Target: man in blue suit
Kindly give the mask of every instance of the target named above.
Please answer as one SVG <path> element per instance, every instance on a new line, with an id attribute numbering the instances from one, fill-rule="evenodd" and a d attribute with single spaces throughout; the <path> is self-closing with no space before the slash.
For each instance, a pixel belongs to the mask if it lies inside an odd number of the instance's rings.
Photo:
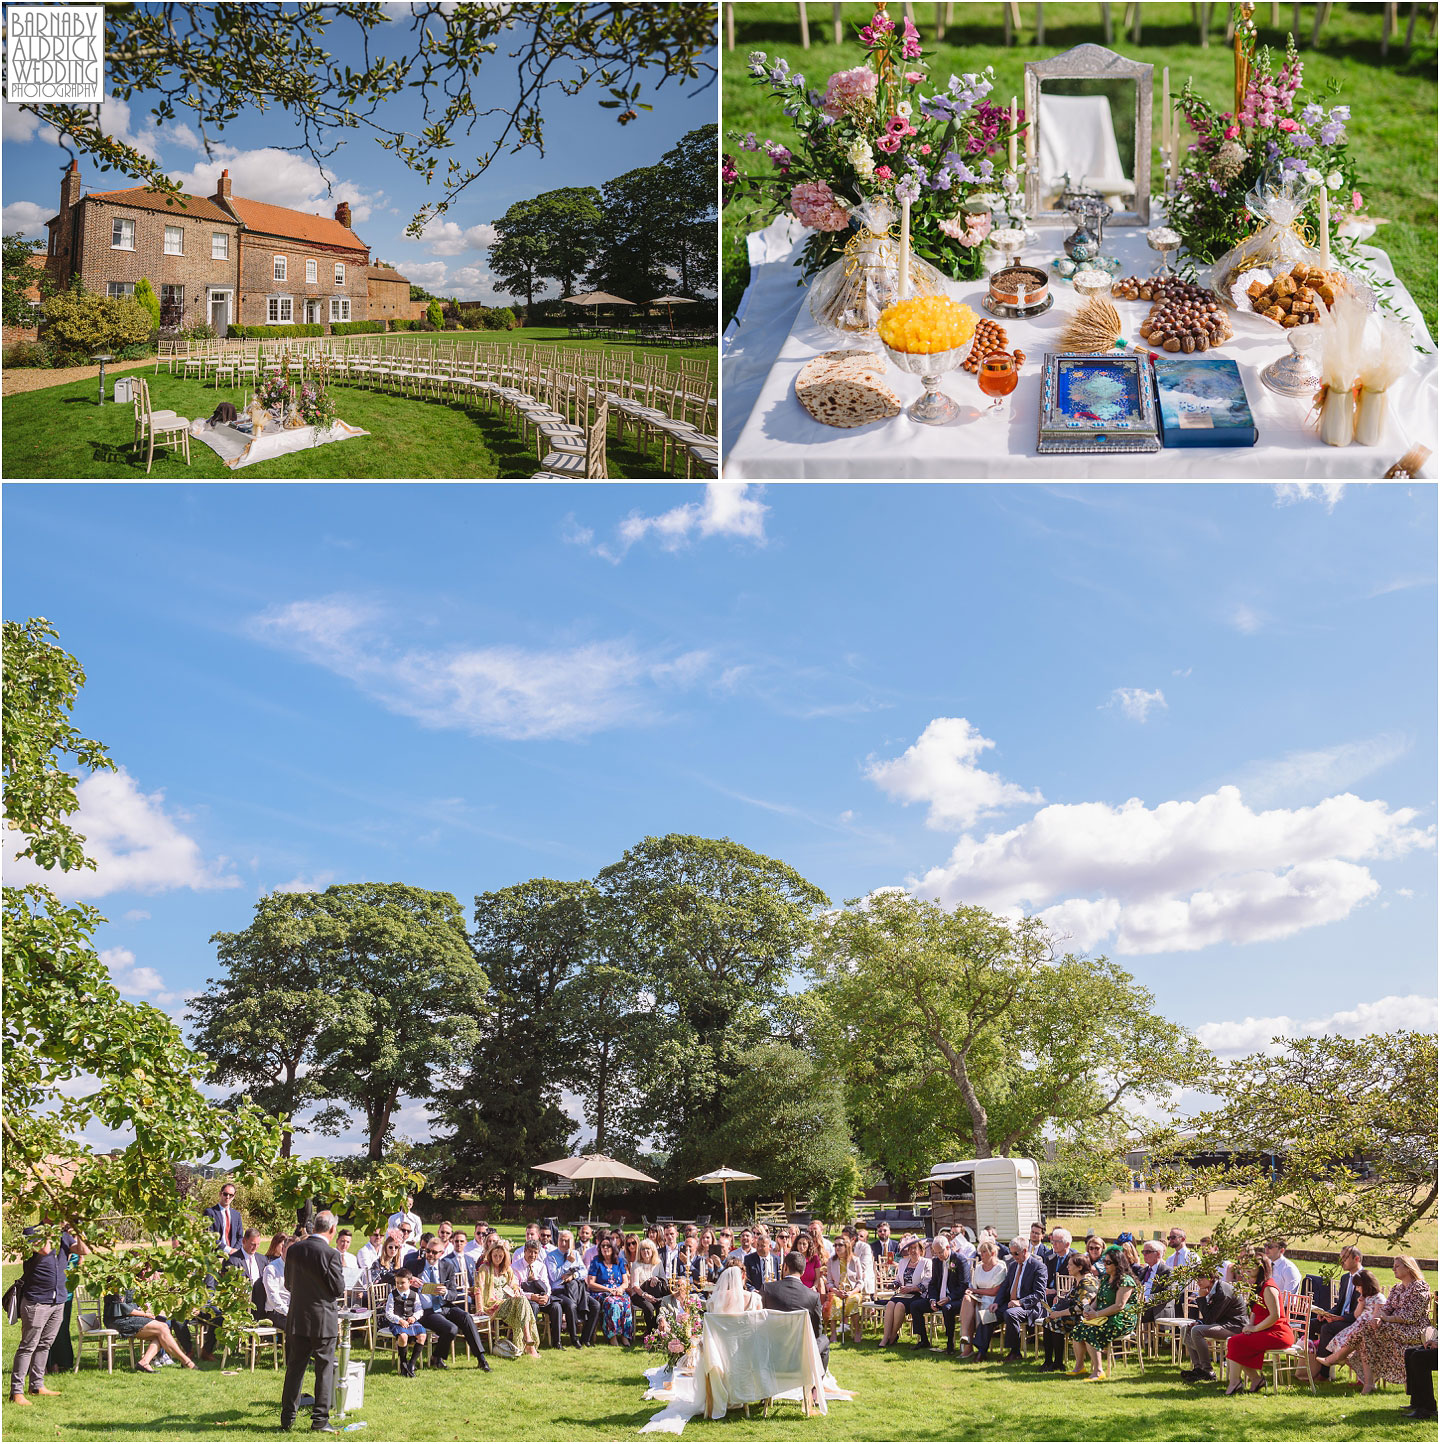
<path id="1" fill-rule="evenodd" d="M 204 1209 L 203 1214 L 218 1237 L 223 1251 L 227 1256 L 239 1250 L 243 1241 L 244 1231 L 240 1210 L 232 1205 L 236 1195 L 236 1187 L 228 1181 L 221 1186 L 218 1204 Z"/>
<path id="2" fill-rule="evenodd" d="M 744 1266 L 747 1282 L 750 1288 L 758 1292 L 763 1290 L 766 1285 L 779 1282 L 783 1276 L 783 1267 L 781 1257 L 773 1252 L 770 1238 L 767 1231 L 762 1228 L 756 1236 L 756 1251 L 746 1256 Z"/>
<path id="3" fill-rule="evenodd" d="M 1010 1258 L 998 1302 L 1000 1315 L 1004 1322 L 1005 1361 L 1012 1362 L 1021 1360 L 1022 1328 L 1040 1319 L 1045 1310 L 1047 1271 L 1045 1261 L 1031 1255 L 1028 1240 L 1018 1237 L 1010 1244 Z"/>
<path id="4" fill-rule="evenodd" d="M 955 1323 L 970 1282 L 970 1269 L 965 1259 L 951 1252 L 944 1235 L 940 1234 L 933 1240 L 929 1279 L 926 1290 L 910 1308 L 912 1326 L 919 1337 L 915 1348 L 929 1348 L 929 1341 L 926 1328 L 926 1313 L 937 1312 L 942 1315 L 946 1334 L 946 1353 L 955 1353 L 954 1339 Z"/>

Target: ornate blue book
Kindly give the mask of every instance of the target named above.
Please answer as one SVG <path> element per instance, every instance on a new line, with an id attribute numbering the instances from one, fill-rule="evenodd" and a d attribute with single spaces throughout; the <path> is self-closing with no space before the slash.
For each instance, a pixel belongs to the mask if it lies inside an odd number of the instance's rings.
<path id="1" fill-rule="evenodd" d="M 1258 434 L 1237 362 L 1225 358 L 1188 356 L 1160 358 L 1153 363 L 1164 447 L 1252 446 L 1257 442 Z"/>
<path id="2" fill-rule="evenodd" d="M 1039 454 L 1088 454 L 1158 452 L 1161 446 L 1151 363 L 1146 353 L 1132 351 L 1121 353 L 1048 353 L 1045 357 L 1037 450 Z"/>

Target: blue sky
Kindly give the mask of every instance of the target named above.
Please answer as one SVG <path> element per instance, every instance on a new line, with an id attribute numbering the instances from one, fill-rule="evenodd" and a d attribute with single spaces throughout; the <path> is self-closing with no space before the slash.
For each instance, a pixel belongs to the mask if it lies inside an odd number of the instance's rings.
<path id="1" fill-rule="evenodd" d="M 244 928 L 262 892 L 376 878 L 473 894 L 533 877 L 589 877 L 649 832 L 724 834 L 786 860 L 838 900 L 906 882 L 932 896 L 1042 912 L 1079 947 L 1110 952 L 1156 993 L 1160 1009 L 1227 1054 L 1265 1045 L 1272 1032 L 1435 1026 L 1436 490 L 1430 486 L 775 486 L 766 488 L 692 485 L 8 485 L 5 489 L 4 615 L 47 615 L 90 674 L 77 720 L 126 770 L 83 793 L 81 824 L 103 855 L 91 897 L 109 918 L 99 940 L 124 991 L 177 1012 L 213 969 L 212 932 Z M 423 1116 L 411 1108 L 401 1127 L 423 1136 Z"/>
<path id="2" fill-rule="evenodd" d="M 501 155 L 419 242 L 403 234 L 414 213 L 439 193 L 361 130 L 348 132 L 336 154 L 324 161 L 325 175 L 306 155 L 278 150 L 299 140 L 298 128 L 281 112 L 245 108 L 221 135 L 212 131 L 213 156 L 207 157 L 184 111 L 158 128 L 149 113 L 154 97 L 148 93 L 106 103 L 101 113 L 106 132 L 157 157 L 167 174 L 191 194 L 212 195 L 222 166 L 230 168 L 234 195 L 331 216 L 338 200 L 350 202 L 356 234 L 371 247 L 371 257 L 387 261 L 433 292 L 489 302 L 497 298 L 487 263 L 492 225 L 511 204 L 560 187 L 600 185 L 632 169 L 656 163 L 686 132 L 717 120 L 718 86 L 668 81 L 657 91 L 658 69 L 639 75 L 646 90 L 640 98 L 655 107 L 623 128 L 596 103 L 606 92 L 591 88 L 570 99 L 553 88 L 544 102 L 546 150 Z M 4 231 L 44 238 L 44 222 L 56 213 L 62 173 L 69 162 L 50 129 L 8 102 L 4 110 L 3 175 Z M 493 77 L 494 93 L 475 90 L 477 104 L 512 104 L 515 79 L 503 45 L 481 74 Z M 378 120 L 390 127 L 415 133 L 422 126 L 420 100 L 406 92 L 388 102 Z M 400 54 L 408 34 L 408 6 L 386 7 L 403 18 L 379 29 L 371 53 Z M 468 142 L 459 135 L 452 156 L 465 160 L 489 148 L 492 121 L 480 120 Z M 129 182 L 82 157 L 82 176 L 87 189 L 113 190 Z M 359 55 L 343 26 L 331 31 L 336 57 L 359 64 Z"/>

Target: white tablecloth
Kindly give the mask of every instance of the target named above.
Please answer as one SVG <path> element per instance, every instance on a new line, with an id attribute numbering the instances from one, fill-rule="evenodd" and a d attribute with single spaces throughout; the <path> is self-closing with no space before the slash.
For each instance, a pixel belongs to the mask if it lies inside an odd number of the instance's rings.
<path id="1" fill-rule="evenodd" d="M 223 423 L 210 427 L 201 419 L 192 425 L 192 440 L 201 441 L 219 454 L 228 469 L 239 469 L 295 451 L 369 435 L 367 431 L 337 419 L 328 430 L 321 431 L 309 426 L 286 430 L 278 427 L 268 428 L 257 438 Z"/>
<path id="2" fill-rule="evenodd" d="M 1440 372 L 1427 327 L 1381 249 L 1360 247 L 1376 274 L 1394 281 L 1392 299 L 1427 352 L 1391 391 L 1390 419 L 1381 446 L 1335 448 L 1324 445 L 1306 424 L 1308 400 L 1277 395 L 1259 381 L 1259 372 L 1288 346 L 1285 334 L 1256 316 L 1231 313 L 1235 338 L 1215 353 L 1238 361 L 1261 439 L 1253 448 L 1166 448 L 1157 454 L 1042 457 L 1035 452 L 1043 353 L 1059 348 L 1059 334 L 1078 299 L 1068 282 L 1055 280 L 1056 304 L 1042 318 L 1000 323 L 1027 358 L 1004 420 L 982 414 L 988 402 L 968 372 L 948 375 L 942 388 L 963 404 L 961 418 L 943 427 L 919 425 L 906 416 L 843 431 L 814 422 L 794 398 L 794 376 L 815 355 L 847 344 L 812 324 L 792 261 L 805 232 L 784 217 L 749 237 L 753 279 L 722 350 L 724 475 L 733 479 L 836 478 L 1185 478 L 1262 479 L 1312 477 L 1365 479 L 1378 477 L 1414 443 L 1436 448 L 1440 416 Z M 1157 259 L 1137 227 L 1107 230 L 1107 249 L 1122 260 L 1122 274 L 1148 274 Z M 1046 266 L 1060 251 L 1067 228 L 1043 227 L 1025 259 Z M 950 293 L 984 317 L 985 282 L 949 283 Z M 1150 304 L 1118 301 L 1126 339 L 1134 343 Z M 885 378 L 906 406 L 921 392 L 920 379 L 891 367 Z M 1433 456 L 1423 474 L 1435 475 Z"/>

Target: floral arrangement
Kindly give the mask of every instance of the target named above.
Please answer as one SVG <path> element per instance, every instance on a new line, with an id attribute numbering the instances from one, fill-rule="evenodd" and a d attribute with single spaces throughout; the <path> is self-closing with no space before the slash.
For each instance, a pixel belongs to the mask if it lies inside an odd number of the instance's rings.
<path id="1" fill-rule="evenodd" d="M 1244 78 L 1239 112 L 1217 112 L 1186 86 L 1179 106 L 1195 137 L 1179 172 L 1168 220 L 1195 261 L 1212 262 L 1253 233 L 1261 222 L 1247 210 L 1245 198 L 1267 166 L 1277 164 L 1284 172 L 1301 172 L 1317 189 L 1322 183 L 1331 193 L 1331 227 L 1364 204 L 1359 180 L 1347 150 L 1347 125 L 1352 114 L 1349 105 L 1324 105 L 1303 96 L 1303 66 L 1290 36 L 1283 62 L 1275 72 L 1270 48 L 1263 46 L 1254 62 L 1247 65 L 1238 48 L 1253 31 L 1237 32 L 1237 67 Z M 1314 244 L 1319 232 L 1318 188 L 1297 223 L 1307 244 Z M 1339 251 L 1347 244 L 1332 231 L 1332 248 Z"/>
<path id="2" fill-rule="evenodd" d="M 288 375 L 288 364 L 283 362 L 279 367 L 270 371 L 260 380 L 256 393 L 260 405 L 273 412 L 278 412 L 282 418 L 287 415 L 294 398 L 294 389 Z"/>
<path id="3" fill-rule="evenodd" d="M 646 1337 L 646 1351 L 660 1353 L 672 1368 L 677 1367 L 698 1341 L 703 1325 L 703 1315 L 699 1299 L 688 1290 L 671 1296 L 659 1310 L 656 1322 Z"/>
<path id="4" fill-rule="evenodd" d="M 338 405 L 330 392 L 328 369 L 322 360 L 312 378 L 301 382 L 294 392 L 294 403 L 304 424 L 326 431 L 338 417 Z"/>
<path id="5" fill-rule="evenodd" d="M 911 248 L 918 255 L 959 280 L 981 275 L 981 249 L 992 225 L 986 202 L 973 199 L 994 185 L 995 162 L 990 158 L 1009 137 L 1008 112 L 983 103 L 993 87 L 992 71 L 950 77 L 947 86 L 931 89 L 919 33 L 907 16 L 897 25 L 881 0 L 870 22 L 857 30 L 866 54 L 862 65 L 830 75 L 823 90 L 807 87 L 804 75 L 791 72 L 788 62 L 757 51 L 748 56 L 752 81 L 769 90 L 794 129 L 788 145 L 730 131 L 729 138 L 743 151 L 765 154 L 772 168 L 768 174 L 742 174 L 732 154 L 723 156 L 721 172 L 727 203 L 738 194 L 760 198 L 774 215 L 788 210 L 812 231 L 802 255 L 806 277 L 839 257 L 846 245 L 856 209 L 872 201 L 888 200 L 898 214 L 902 201 L 911 202 Z"/>

